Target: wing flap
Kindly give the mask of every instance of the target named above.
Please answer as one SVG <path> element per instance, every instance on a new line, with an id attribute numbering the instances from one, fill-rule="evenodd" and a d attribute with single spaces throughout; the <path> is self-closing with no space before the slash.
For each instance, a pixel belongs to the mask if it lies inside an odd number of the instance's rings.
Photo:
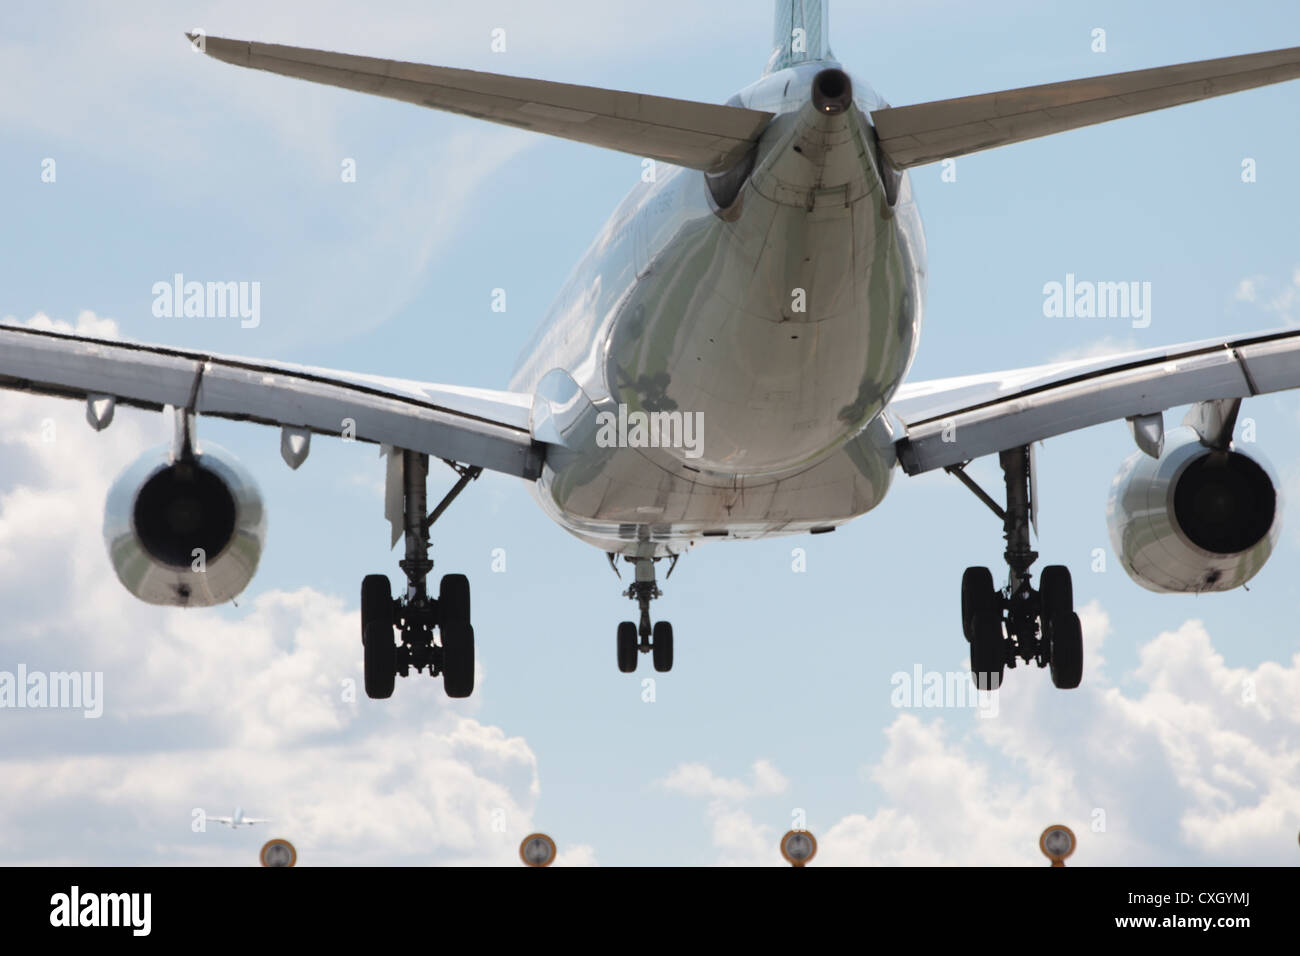
<path id="1" fill-rule="evenodd" d="M 871 116 L 882 148 L 895 168 L 900 169 L 1117 119 L 1289 80 L 1300 78 L 1300 47 L 1296 47 L 1042 85 L 875 111 Z"/>
<path id="2" fill-rule="evenodd" d="M 749 109 L 496 74 L 217 37 L 201 39 L 206 54 L 225 62 L 535 131 L 709 172 L 721 172 L 734 166 L 755 143 L 772 118 L 772 114 Z"/>
<path id="3" fill-rule="evenodd" d="M 1215 340 L 1113 356 L 1102 360 L 1090 359 L 985 375 L 908 384 L 899 389 L 888 410 L 904 431 L 897 443 L 899 462 L 908 474 L 918 474 L 1101 423 L 1162 411 L 1175 406 L 1216 399 L 1241 398 L 1300 387 L 1300 330 L 1289 330 L 1232 340 Z"/>
<path id="4" fill-rule="evenodd" d="M 356 440 L 391 445 L 534 480 L 540 473 L 543 452 L 531 437 L 528 424 L 531 398 L 522 394 L 422 383 L 124 342 L 118 342 L 5 325 L 0 328 L 0 388 L 75 398 L 96 394 L 112 395 L 120 404 L 149 409 L 171 406 L 193 409 L 197 414 L 277 426 L 292 426 L 335 437 L 349 430 Z"/>

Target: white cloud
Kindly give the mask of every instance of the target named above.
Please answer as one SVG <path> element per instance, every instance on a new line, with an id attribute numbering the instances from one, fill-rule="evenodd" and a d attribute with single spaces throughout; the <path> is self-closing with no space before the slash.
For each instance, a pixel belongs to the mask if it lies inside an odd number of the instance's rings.
<path id="1" fill-rule="evenodd" d="M 684 762 L 657 783 L 666 790 L 686 796 L 707 798 L 713 845 L 720 851 L 719 862 L 723 865 L 762 865 L 771 863 L 771 849 L 779 838 L 773 827 L 758 822 L 742 804 L 752 799 L 781 794 L 788 790 L 789 782 L 769 760 L 761 759 L 751 764 L 751 782 L 717 776 L 705 764 Z"/>
<path id="2" fill-rule="evenodd" d="M 1254 275 L 1244 278 L 1239 282 L 1235 295 L 1236 300 L 1254 305 L 1264 311 L 1279 316 L 1285 324 L 1291 325 L 1300 320 L 1300 267 L 1296 267 L 1288 280 L 1281 280 L 1262 275 Z"/>
<path id="3" fill-rule="evenodd" d="M 597 865 L 595 852 L 594 848 L 587 844 L 578 844 L 570 846 L 558 846 L 554 866 L 559 867 L 588 867 Z"/>
<path id="4" fill-rule="evenodd" d="M 98 533 L 108 484 L 120 469 L 153 443 L 158 416 L 121 409 L 110 429 L 98 435 L 86 425 L 80 404 L 6 393 L 0 403 L 0 603 L 7 624 L 0 638 L 0 669 L 99 671 L 104 675 L 104 716 L 86 720 L 80 711 L 0 710 L 0 842 L 9 863 L 251 863 L 260 843 L 272 834 L 294 840 L 303 863 L 517 863 L 517 842 L 530 831 L 539 789 L 537 758 L 525 739 L 477 720 L 478 701 L 449 702 L 436 681 L 410 679 L 389 702 L 371 702 L 363 696 L 356 610 L 345 599 L 308 589 L 266 592 L 237 609 L 159 609 L 140 604 L 119 586 Z M 192 809 L 227 815 L 236 804 L 275 823 L 248 831 L 190 831 Z M 564 863 L 588 865 L 596 858 L 590 845 L 565 846 Z M 78 319 L 78 331 L 112 334 L 111 323 L 88 313 Z M 54 441 L 45 441 L 45 422 L 52 422 Z M 42 316 L 28 324 L 59 325 Z M 492 692 L 480 673 L 480 692 Z"/>
<path id="5" fill-rule="evenodd" d="M 80 313 L 74 323 L 53 319 L 44 313 L 38 313 L 20 324 L 30 328 L 46 331 L 54 331 L 110 339 L 120 339 L 120 333 L 117 322 L 111 318 L 101 317 L 87 310 Z M 16 318 L 6 315 L 4 322 L 14 322 Z"/>
<path id="6" fill-rule="evenodd" d="M 1106 336 L 1096 340 L 1060 351 L 1049 358 L 1046 364 L 1089 359 L 1102 358 L 1126 352 L 1134 351 L 1141 348 L 1132 337 L 1117 339 L 1110 336 Z"/>
<path id="7" fill-rule="evenodd" d="M 751 772 L 753 783 L 747 784 L 741 780 L 718 777 L 706 766 L 700 763 L 683 763 L 673 770 L 658 784 L 671 791 L 690 796 L 741 801 L 751 797 L 783 793 L 788 787 L 788 782 L 769 760 L 758 760 L 752 765 Z"/>
<path id="8" fill-rule="evenodd" d="M 1043 674 L 1027 673 L 1005 684 L 997 720 L 951 711 L 936 719 L 901 713 L 886 730 L 886 751 L 865 773 L 882 795 L 877 806 L 828 822 L 808 821 L 819 842 L 818 863 L 852 865 L 1046 865 L 1037 848 L 1038 834 L 1050 823 L 1066 823 L 1079 836 L 1079 849 L 1070 862 L 1077 865 L 1286 864 L 1293 859 L 1300 820 L 1300 754 L 1294 743 L 1300 733 L 1300 653 L 1287 664 L 1265 662 L 1255 667 L 1228 667 L 1200 621 L 1190 621 L 1145 643 L 1132 678 L 1139 690 L 1128 694 L 1108 681 L 1100 650 L 1112 629 L 1106 615 L 1094 604 L 1083 610 L 1090 660 L 1083 687 L 1078 692 L 1057 692 Z M 707 810 L 719 863 L 775 864 L 777 828 L 756 820 L 742 804 L 753 792 L 731 780 L 723 787 L 703 764 L 669 778 L 716 784 L 676 787 L 680 792 L 711 797 Z"/>

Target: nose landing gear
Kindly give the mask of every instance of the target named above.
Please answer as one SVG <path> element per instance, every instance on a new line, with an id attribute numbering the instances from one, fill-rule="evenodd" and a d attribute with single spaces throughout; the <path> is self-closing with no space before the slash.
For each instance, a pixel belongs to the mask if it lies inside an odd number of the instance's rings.
<path id="1" fill-rule="evenodd" d="M 662 595 L 655 578 L 655 563 L 660 558 L 624 557 L 625 561 L 634 565 L 635 577 L 623 595 L 637 601 L 640 612 L 639 624 L 628 620 L 619 624 L 616 643 L 618 668 L 622 673 L 634 673 L 637 667 L 637 653 L 651 654 L 654 669 L 658 672 L 668 672 L 673 667 L 673 626 L 667 621 L 650 622 L 649 603 Z M 665 580 L 670 577 L 679 556 L 673 555 Z M 610 562 L 617 575 L 616 555 L 608 554 Z"/>

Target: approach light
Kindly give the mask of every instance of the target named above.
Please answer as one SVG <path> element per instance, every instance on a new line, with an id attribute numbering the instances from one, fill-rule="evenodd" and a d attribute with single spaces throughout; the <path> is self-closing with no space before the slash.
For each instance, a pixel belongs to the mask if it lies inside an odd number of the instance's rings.
<path id="1" fill-rule="evenodd" d="M 530 867 L 538 868 L 550 866 L 555 860 L 557 852 L 555 841 L 547 835 L 542 833 L 534 833 L 524 838 L 520 845 L 520 857 L 524 864 Z"/>
<path id="2" fill-rule="evenodd" d="M 781 854 L 788 863 L 795 867 L 802 867 L 812 860 L 817 851 L 817 842 L 810 832 L 803 830 L 791 830 L 783 836 L 780 845 Z"/>
<path id="3" fill-rule="evenodd" d="M 297 856 L 296 849 L 289 841 L 282 839 L 271 839 L 261 849 L 259 856 L 262 867 L 292 867 L 296 865 Z"/>
<path id="4" fill-rule="evenodd" d="M 1075 836 L 1070 828 L 1063 825 L 1054 825 L 1045 829 L 1040 837 L 1040 851 L 1051 860 L 1052 867 L 1063 867 L 1065 858 L 1069 857 L 1074 851 L 1077 845 Z"/>

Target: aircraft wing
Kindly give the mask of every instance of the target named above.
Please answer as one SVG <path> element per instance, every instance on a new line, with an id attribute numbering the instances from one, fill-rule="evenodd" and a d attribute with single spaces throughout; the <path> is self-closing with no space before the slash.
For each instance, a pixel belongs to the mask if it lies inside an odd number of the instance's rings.
<path id="1" fill-rule="evenodd" d="M 262 70 L 527 129 L 705 171 L 718 173 L 734 166 L 756 142 L 774 114 L 742 108 L 496 74 L 344 54 L 290 46 L 191 35 L 191 42 L 212 57 L 239 66 Z"/>
<path id="2" fill-rule="evenodd" d="M 1104 422 L 1153 414 L 1178 405 L 1246 397 L 1300 387 L 1300 328 L 1233 338 L 1226 338 L 979 375 L 903 384 L 888 408 L 900 430 L 896 446 L 900 465 L 913 476 Z"/>
<path id="3" fill-rule="evenodd" d="M 325 435 L 349 434 L 357 440 L 388 445 L 533 480 L 541 473 L 542 450 L 530 435 L 531 395 L 434 384 L 54 332 L 0 324 L 0 388 L 73 398 L 113 400 L 119 405 L 158 410 L 168 405 L 208 416 L 299 429 Z"/>
<path id="4" fill-rule="evenodd" d="M 896 170 L 1112 120 L 1293 79 L 1300 77 L 1300 47 L 1107 75 L 875 111 L 871 115 L 882 149 Z"/>

